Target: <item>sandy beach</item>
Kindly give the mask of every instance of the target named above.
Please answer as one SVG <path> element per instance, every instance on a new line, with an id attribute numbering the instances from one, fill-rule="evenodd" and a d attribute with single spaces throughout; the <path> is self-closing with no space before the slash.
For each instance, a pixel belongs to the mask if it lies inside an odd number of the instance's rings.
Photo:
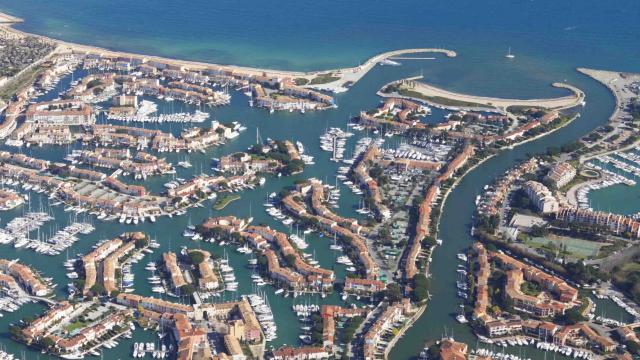
<path id="1" fill-rule="evenodd" d="M 407 83 L 411 90 L 427 98 L 431 98 L 434 100 L 420 99 L 436 105 L 447 107 L 451 107 L 446 104 L 438 103 L 437 99 L 440 98 L 463 103 L 471 103 L 491 109 L 496 109 L 505 112 L 507 108 L 512 106 L 533 107 L 540 107 L 552 110 L 558 110 L 570 108 L 580 105 L 585 100 L 585 94 L 579 89 L 573 86 L 563 83 L 552 83 L 553 87 L 568 89 L 574 94 L 557 98 L 535 99 L 511 99 L 480 96 L 458 93 L 439 88 L 420 81 L 410 80 Z M 387 85 L 398 83 L 394 82 Z M 466 108 L 467 106 L 461 106 Z"/>
<path id="2" fill-rule="evenodd" d="M 23 20 L 17 17 L 16 17 L 3 13 L 0 12 L 0 24 L 13 24 L 22 22 Z"/>
<path id="3" fill-rule="evenodd" d="M 219 69 L 233 71 L 251 75 L 265 75 L 271 77 L 303 78 L 310 81 L 319 75 L 330 74 L 340 79 L 327 83 L 314 85 L 308 85 L 304 87 L 333 91 L 346 91 L 347 86 L 357 82 L 379 62 L 388 58 L 402 55 L 428 53 L 442 54 L 448 57 L 457 57 L 457 52 L 441 48 L 418 48 L 394 50 L 375 55 L 357 66 L 353 67 L 305 72 L 247 67 L 232 65 L 201 62 L 166 58 L 155 56 L 117 51 L 93 46 L 71 43 L 39 35 L 28 33 L 16 29 L 11 26 L 24 20 L 0 12 L 0 27 L 15 34 L 25 36 L 34 36 L 58 43 L 57 53 L 79 52 L 89 54 L 96 54 L 108 57 L 121 57 L 161 62 L 173 65 L 186 67 L 192 70 Z"/>

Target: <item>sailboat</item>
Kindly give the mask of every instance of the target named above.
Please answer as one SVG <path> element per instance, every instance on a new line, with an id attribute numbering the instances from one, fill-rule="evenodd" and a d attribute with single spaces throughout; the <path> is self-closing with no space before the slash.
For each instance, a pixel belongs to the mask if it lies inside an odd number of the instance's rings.
<path id="1" fill-rule="evenodd" d="M 195 230 L 195 226 L 193 226 L 191 221 L 191 217 L 189 217 L 189 221 L 187 226 L 185 230 L 183 232 L 183 236 L 185 237 L 189 237 L 193 238 L 196 234 Z"/>
<path id="2" fill-rule="evenodd" d="M 508 48 L 508 53 L 504 56 L 509 59 L 514 59 L 515 57 L 515 55 L 511 53 L 511 47 Z"/>
<path id="3" fill-rule="evenodd" d="M 336 251 L 342 251 L 342 246 L 338 245 L 337 244 L 337 237 L 335 233 L 334 234 L 334 240 L 332 245 L 330 245 L 330 249 Z"/>
<path id="4" fill-rule="evenodd" d="M 464 324 L 468 322 L 464 314 L 464 305 L 461 304 L 460 307 L 460 315 L 459 313 L 456 317 L 456 319 L 459 323 Z"/>

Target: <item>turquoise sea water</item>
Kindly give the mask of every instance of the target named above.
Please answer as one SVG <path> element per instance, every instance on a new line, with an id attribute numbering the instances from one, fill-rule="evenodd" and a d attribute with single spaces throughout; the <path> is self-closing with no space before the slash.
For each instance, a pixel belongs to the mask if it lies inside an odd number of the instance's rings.
<path id="1" fill-rule="evenodd" d="M 248 108 L 243 96 L 235 96 L 232 105 L 213 110 L 213 116 L 222 120 L 238 120 L 250 129 L 235 141 L 202 155 L 195 155 L 191 163 L 208 165 L 210 157 L 244 149 L 253 142 L 255 128 L 259 127 L 263 137 L 300 139 L 318 162 L 296 178 L 314 176 L 331 181 L 336 167 L 318 148 L 317 136 L 328 126 L 343 126 L 350 115 L 377 105 L 376 90 L 386 82 L 423 72 L 426 80 L 449 89 L 484 95 L 519 97 L 562 96 L 563 91 L 548 87 L 551 82 L 564 80 L 583 89 L 587 95 L 587 105 L 577 121 L 550 136 L 500 154 L 469 174 L 452 193 L 445 206 L 441 226 L 441 236 L 444 242 L 433 262 L 432 299 L 426 312 L 404 336 L 391 354 L 391 359 L 406 359 L 417 354 L 426 340 L 439 339 L 445 330 L 472 345 L 476 342 L 467 327 L 457 324 L 453 318 L 459 302 L 455 294 L 455 254 L 470 244 L 469 231 L 474 199 L 484 185 L 529 154 L 545 151 L 546 147 L 572 141 L 606 121 L 614 106 L 613 98 L 603 86 L 575 72 L 575 67 L 581 66 L 640 72 L 640 47 L 638 43 L 640 2 L 632 0 L 619 0 L 613 6 L 603 1 L 552 1 L 492 0 L 481 2 L 464 0 L 442 1 L 290 1 L 233 1 L 83 0 L 0 0 L 0 10 L 26 19 L 20 29 L 70 41 L 128 51 L 188 59 L 285 69 L 311 70 L 354 65 L 381 51 L 409 47 L 444 47 L 458 51 L 458 58 L 420 61 L 405 61 L 402 67 L 377 67 L 347 93 L 337 96 L 339 109 L 318 113 L 269 115 L 265 112 Z M 264 222 L 285 230 L 284 226 L 272 223 L 260 206 L 266 194 L 291 184 L 295 178 L 271 178 L 265 188 L 241 194 L 243 200 L 232 203 L 220 213 L 255 217 L 257 223 Z M 180 217 L 137 226 L 162 242 L 164 251 L 189 243 L 179 236 L 189 217 Z M 19 258 L 55 278 L 61 288 L 67 282 L 61 263 L 65 257 L 44 258 L 25 250 L 1 247 L 0 257 Z M 275 345 L 296 343 L 298 325 L 290 311 L 291 299 L 272 301 L 275 308 L 280 335 Z M 0 342 L 17 355 L 25 349 L 7 339 L 7 325 L 25 316 L 38 313 L 42 308 L 34 305 L 0 320 Z M 96 232 L 75 245 L 70 253 L 85 252 L 95 240 L 114 236 L 125 230 L 118 224 L 100 224 Z M 325 239 L 310 239 L 322 265 L 329 267 L 333 262 Z M 340 213 L 351 217 L 358 200 L 344 189 Z M 242 269 L 245 259 L 232 251 L 231 261 L 238 269 L 238 277 L 247 284 L 249 274 Z M 129 342 L 105 353 L 106 358 L 127 358 L 131 347 Z M 59 159 L 63 151 L 44 148 L 26 151 L 34 156 Z M 142 262 L 136 267 L 138 292 L 148 294 Z M 193 224 L 212 214 L 207 207 L 190 211 Z M 517 56 L 513 62 L 503 58 L 509 45 Z M 1 225 L 17 213 L 7 213 L 0 217 Z M 528 348 L 528 357 L 541 359 L 542 355 Z M 150 188 L 160 188 L 160 179 L 149 182 Z M 27 359 L 35 359 L 38 354 L 28 352 Z M 221 254 L 223 249 L 203 245 Z M 56 215 L 67 216 L 59 208 Z M 335 297 L 324 301 L 338 303 Z M 160 258 L 157 252 L 148 259 Z M 245 286 L 241 293 L 252 291 Z"/>
<path id="2" fill-rule="evenodd" d="M 636 186 L 631 187 L 624 185 L 616 185 L 611 187 L 594 191 L 589 194 L 589 198 L 591 206 L 594 209 L 602 211 L 613 212 L 626 215 L 633 215 L 640 212 L 640 187 Z"/>
<path id="3" fill-rule="evenodd" d="M 588 198 L 590 207 L 597 210 L 627 215 L 631 216 L 640 213 L 640 187 L 637 182 L 638 178 L 633 174 L 616 168 L 610 164 L 605 164 L 595 160 L 596 164 L 615 173 L 636 181 L 636 185 L 631 186 L 620 184 L 589 192 Z M 614 155 L 612 157 L 629 165 L 635 167 L 639 167 L 636 163 Z M 637 154 L 637 150 L 631 150 L 629 154 Z"/>
<path id="4" fill-rule="evenodd" d="M 519 59 L 526 59 L 531 70 L 542 70 L 552 64 L 611 67 L 623 70 L 638 69 L 640 23 L 635 20 L 640 13 L 640 3 L 634 0 L 620 0 L 613 3 L 591 0 L 491 0 L 483 1 L 465 0 L 441 1 L 434 0 L 310 1 L 280 0 L 269 2 L 254 0 L 193 0 L 189 1 L 127 0 L 0 0 L 0 9 L 29 20 L 18 28 L 72 41 L 118 49 L 182 58 L 247 65 L 295 69 L 319 69 L 354 64 L 382 51 L 399 48 L 441 46 L 457 50 L 476 65 L 486 65 L 507 51 L 509 45 Z"/>

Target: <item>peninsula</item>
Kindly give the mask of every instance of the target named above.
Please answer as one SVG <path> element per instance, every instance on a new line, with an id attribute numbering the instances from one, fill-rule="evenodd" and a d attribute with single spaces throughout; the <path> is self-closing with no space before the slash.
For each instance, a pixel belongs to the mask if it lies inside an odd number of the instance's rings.
<path id="1" fill-rule="evenodd" d="M 533 107 L 551 110 L 563 110 L 584 104 L 585 94 L 579 89 L 571 85 L 563 83 L 552 83 L 553 87 L 566 89 L 572 92 L 572 95 L 557 98 L 543 99 L 509 99 L 480 96 L 458 93 L 439 88 L 420 81 L 421 77 L 416 77 L 392 82 L 383 87 L 377 94 L 384 97 L 395 97 L 399 96 L 423 102 L 434 106 L 457 110 L 461 108 L 470 108 L 475 110 L 496 112 L 512 116 L 515 108 L 529 108 Z"/>
<path id="2" fill-rule="evenodd" d="M 640 81 L 640 74 L 634 73 L 628 73 L 582 68 L 577 68 L 578 71 L 600 82 L 608 88 L 616 100 L 616 107 L 609 119 L 609 125 L 614 128 L 604 137 L 586 145 L 589 147 L 602 147 L 598 153 L 605 153 L 618 150 L 619 145 L 624 143 L 625 149 L 634 148 L 638 143 L 639 139 L 636 132 L 627 126 L 629 121 L 636 122 L 638 117 L 636 109 L 638 98 L 637 90 L 633 90 Z M 613 140 L 612 144 L 607 144 L 607 140 Z M 581 160 L 587 160 L 584 156 Z"/>

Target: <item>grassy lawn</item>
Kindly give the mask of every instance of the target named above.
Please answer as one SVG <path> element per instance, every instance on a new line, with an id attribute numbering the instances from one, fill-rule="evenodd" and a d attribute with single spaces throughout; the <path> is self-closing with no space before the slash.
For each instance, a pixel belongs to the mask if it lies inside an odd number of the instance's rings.
<path id="1" fill-rule="evenodd" d="M 0 99 L 4 100 L 8 100 L 21 89 L 27 86 L 35 81 L 35 79 L 38 75 L 43 69 L 41 66 L 34 66 L 34 67 L 20 75 L 18 78 L 14 79 L 1 88 L 0 89 Z"/>
<path id="2" fill-rule="evenodd" d="M 321 74 L 314 78 L 309 82 L 309 85 L 316 85 L 330 83 L 332 82 L 340 79 L 340 77 L 336 76 L 335 76 L 331 73 L 327 73 L 325 74 Z"/>
<path id="3" fill-rule="evenodd" d="M 225 208 L 228 204 L 241 198 L 239 195 L 226 195 L 222 197 L 212 206 L 216 210 L 221 210 Z"/>
<path id="4" fill-rule="evenodd" d="M 80 321 L 76 321 L 74 322 L 69 324 L 65 329 L 67 332 L 72 332 L 75 330 L 83 328 L 87 326 L 87 323 Z"/>
<path id="5" fill-rule="evenodd" d="M 622 266 L 619 271 L 618 274 L 623 275 L 627 275 L 631 273 L 638 272 L 640 272 L 640 263 L 632 262 L 630 262 L 623 265 Z"/>
<path id="6" fill-rule="evenodd" d="M 307 85 L 309 82 L 309 80 L 305 78 L 295 78 L 294 81 L 295 84 L 299 86 Z"/>
<path id="7" fill-rule="evenodd" d="M 530 238 L 525 241 L 526 245 L 533 248 L 543 248 L 549 250 L 555 247 L 557 249 L 566 247 L 566 251 L 569 252 L 570 256 L 579 259 L 593 258 L 598 256 L 599 253 L 602 248 L 608 246 L 609 244 L 573 238 L 565 237 L 552 236 L 544 238 L 542 237 L 534 238 Z"/>
<path id="8" fill-rule="evenodd" d="M 399 95 L 425 100 L 434 103 L 446 106 L 465 107 L 472 107 L 491 108 L 491 106 L 486 105 L 477 103 L 461 101 L 446 98 L 437 96 L 427 96 L 415 91 L 402 88 L 398 90 Z"/>
<path id="9" fill-rule="evenodd" d="M 513 105 L 514 106 L 510 106 L 505 109 L 509 112 L 514 114 L 515 115 L 521 115 L 528 111 L 529 110 L 536 109 L 536 108 L 531 106 L 527 106 Z"/>
<path id="10" fill-rule="evenodd" d="M 539 285 L 535 283 L 527 281 L 526 281 L 521 284 L 521 290 L 524 294 L 532 296 L 538 296 L 541 292 L 542 291 Z"/>

